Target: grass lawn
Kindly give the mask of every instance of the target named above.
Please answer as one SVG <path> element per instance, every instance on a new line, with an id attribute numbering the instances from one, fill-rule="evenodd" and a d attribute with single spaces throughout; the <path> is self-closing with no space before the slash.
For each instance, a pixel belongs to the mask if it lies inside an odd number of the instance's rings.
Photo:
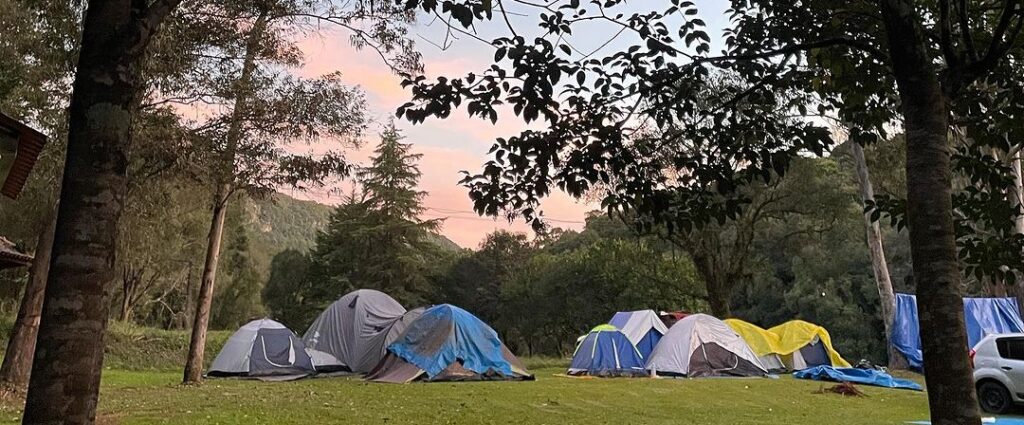
<path id="1" fill-rule="evenodd" d="M 778 379 L 578 379 L 553 376 L 565 370 L 549 366 L 533 370 L 538 379 L 533 382 L 423 383 L 402 385 L 367 383 L 354 378 L 324 378 L 285 382 L 264 382 L 245 380 L 209 380 L 200 387 L 181 387 L 179 372 L 161 372 L 108 370 L 104 376 L 99 412 L 100 424 L 310 424 L 333 423 L 370 424 L 487 424 L 525 423 L 532 424 L 622 424 L 626 423 L 719 424 L 898 424 L 927 417 L 927 402 L 925 393 L 860 386 L 868 396 L 862 398 L 813 393 L 824 384 L 793 379 L 787 375 Z M 8 403 L 0 419 L 16 420 L 19 412 Z"/>

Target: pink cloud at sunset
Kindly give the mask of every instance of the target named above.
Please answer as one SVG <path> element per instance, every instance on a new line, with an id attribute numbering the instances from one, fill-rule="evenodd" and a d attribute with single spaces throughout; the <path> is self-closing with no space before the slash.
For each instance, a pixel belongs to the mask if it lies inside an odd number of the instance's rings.
<path id="1" fill-rule="evenodd" d="M 503 218 L 494 219 L 475 215 L 466 189 L 458 184 L 463 169 L 475 173 L 488 158 L 487 151 L 496 137 L 515 135 L 527 127 L 509 113 L 503 114 L 496 124 L 469 116 L 460 109 L 444 120 L 430 119 L 418 126 L 396 119 L 407 141 L 413 143 L 415 151 L 423 155 L 419 165 L 422 173 L 420 188 L 429 193 L 423 204 L 428 208 L 421 218 L 445 218 L 442 233 L 463 247 L 476 248 L 488 233 L 502 229 L 532 234 L 529 225 L 520 219 L 512 223 Z M 366 165 L 378 140 L 381 125 L 391 117 L 398 106 L 409 100 L 409 95 L 400 85 L 400 77 L 393 75 L 374 51 L 358 51 L 350 46 L 345 33 L 325 33 L 300 43 L 307 59 L 302 75 L 308 78 L 339 71 L 347 84 L 360 87 L 366 92 L 370 115 L 377 122 L 364 137 L 363 145 L 357 150 L 347 152 L 348 159 Z M 597 206 L 577 202 L 567 195 L 557 192 L 541 204 L 544 216 L 555 220 L 550 225 L 570 229 L 581 229 L 586 213 Z M 446 58 L 435 46 L 422 46 L 427 76 L 463 74 L 472 69 L 482 69 L 489 62 L 489 52 L 483 52 L 481 57 Z M 294 196 L 336 205 L 341 199 L 339 192 L 351 191 L 352 182 L 340 181 L 327 188 L 290 193 Z M 322 152 L 329 148 L 325 145 L 311 146 L 303 151 Z"/>
<path id="2" fill-rule="evenodd" d="M 445 218 L 441 232 L 459 245 L 468 248 L 476 248 L 486 234 L 500 229 L 531 234 L 530 226 L 521 219 L 510 223 L 503 217 L 498 218 L 482 217 L 473 212 L 472 203 L 468 197 L 466 189 L 457 183 L 462 177 L 460 170 L 476 171 L 487 155 L 456 148 L 428 146 L 416 146 L 415 151 L 423 155 L 419 165 L 422 175 L 420 189 L 429 193 L 423 203 L 427 209 L 420 218 L 425 219 Z M 563 193 L 557 192 L 544 201 L 542 207 L 545 217 L 555 220 L 548 223 L 556 228 L 582 230 L 585 213 L 596 207 L 577 202 Z M 290 195 L 302 199 L 308 199 L 331 205 L 339 203 L 344 195 L 352 190 L 353 183 L 349 181 L 339 181 L 323 189 L 312 189 L 305 191 L 285 192 Z M 369 163 L 376 140 L 369 140 L 359 149 L 348 153 L 349 159 L 360 164 Z"/>

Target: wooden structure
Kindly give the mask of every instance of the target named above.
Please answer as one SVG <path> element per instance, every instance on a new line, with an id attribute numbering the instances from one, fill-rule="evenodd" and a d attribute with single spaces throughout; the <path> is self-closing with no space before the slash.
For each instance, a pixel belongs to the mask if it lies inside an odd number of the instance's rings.
<path id="1" fill-rule="evenodd" d="M 12 199 L 17 199 L 47 140 L 45 135 L 14 119 L 0 112 L 0 160 L 4 165 L 8 163 L 5 157 L 14 154 L 14 159 L 8 171 L 0 168 L 0 177 L 3 177 L 0 193 Z M 6 172 L 6 177 L 2 174 Z"/>
<path id="2" fill-rule="evenodd" d="M 0 270 L 9 268 L 29 266 L 33 260 L 32 256 L 19 252 L 15 247 L 13 243 L 2 237 L 0 237 Z"/>
<path id="3" fill-rule="evenodd" d="M 46 136 L 24 124 L 0 112 L 0 183 L 0 194 L 11 199 L 17 199 L 21 192 L 46 142 Z M 0 269 L 29 266 L 32 262 L 33 257 L 18 251 L 13 243 L 0 236 Z"/>

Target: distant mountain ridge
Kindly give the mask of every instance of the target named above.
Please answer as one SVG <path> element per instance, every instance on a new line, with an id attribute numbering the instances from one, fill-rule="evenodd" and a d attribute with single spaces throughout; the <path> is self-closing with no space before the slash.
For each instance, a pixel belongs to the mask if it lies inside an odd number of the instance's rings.
<path id="1" fill-rule="evenodd" d="M 334 207 L 313 201 L 300 200 L 281 193 L 277 193 L 265 200 L 251 200 L 245 203 L 244 215 L 250 239 L 250 247 L 255 261 L 261 273 L 268 274 L 270 261 L 274 255 L 288 249 L 293 249 L 304 252 L 308 252 L 315 247 L 317 234 L 328 222 Z M 428 239 L 444 250 L 456 252 L 463 250 L 460 246 L 442 234 L 432 234 Z"/>

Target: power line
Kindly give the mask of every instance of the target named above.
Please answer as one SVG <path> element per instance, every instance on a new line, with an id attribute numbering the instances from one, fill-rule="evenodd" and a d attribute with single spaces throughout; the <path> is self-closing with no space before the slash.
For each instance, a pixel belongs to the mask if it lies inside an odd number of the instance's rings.
<path id="1" fill-rule="evenodd" d="M 469 214 L 478 215 L 475 211 L 459 210 L 440 208 L 427 206 L 426 209 L 436 211 L 442 214 Z M 562 223 L 569 224 L 587 224 L 583 221 L 573 220 L 566 219 L 554 218 L 543 216 L 542 215 L 541 220 L 546 221 Z"/>
<path id="2" fill-rule="evenodd" d="M 480 216 L 476 211 L 437 207 L 425 205 L 424 209 L 433 211 L 433 215 L 442 215 L 447 219 L 457 219 L 483 221 L 498 221 L 498 218 L 489 218 Z M 307 188 L 292 191 L 292 195 L 297 191 L 306 195 L 312 195 L 327 198 L 341 198 L 345 195 L 335 190 L 328 190 Z M 543 221 L 568 224 L 586 225 L 585 221 L 573 220 L 571 219 L 543 216 L 539 218 Z M 460 215 L 472 215 L 473 217 L 458 216 Z"/>

